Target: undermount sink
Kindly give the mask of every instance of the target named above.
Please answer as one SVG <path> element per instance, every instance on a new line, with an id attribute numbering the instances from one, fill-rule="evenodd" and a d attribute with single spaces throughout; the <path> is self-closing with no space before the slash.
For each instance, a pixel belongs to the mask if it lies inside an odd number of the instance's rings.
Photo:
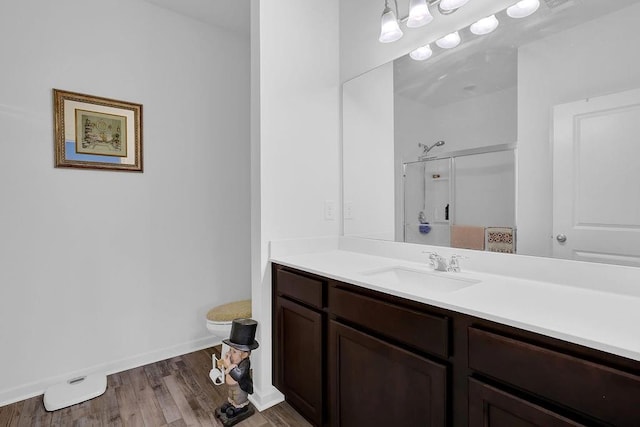
<path id="1" fill-rule="evenodd" d="M 361 274 L 368 276 L 372 283 L 379 284 L 400 291 L 416 294 L 427 291 L 444 293 L 453 292 L 473 285 L 481 282 L 480 280 L 458 277 L 452 277 L 455 273 L 448 273 L 433 271 L 427 271 L 405 267 L 397 266 L 361 272 Z"/>

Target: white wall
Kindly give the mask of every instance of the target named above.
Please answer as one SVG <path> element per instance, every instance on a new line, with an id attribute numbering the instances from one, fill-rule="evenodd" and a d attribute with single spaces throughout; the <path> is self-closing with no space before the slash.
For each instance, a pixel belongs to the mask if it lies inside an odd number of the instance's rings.
<path id="1" fill-rule="evenodd" d="M 1 3 L 0 10 L 0 52 L 3 62 L 0 84 L 0 123 L 4 161 L 0 173 L 1 222 L 0 233 L 0 405 L 42 392 L 49 384 L 67 379 L 73 374 L 97 370 L 113 372 L 207 346 L 212 341 L 203 321 L 207 310 L 217 304 L 250 296 L 249 112 L 249 41 L 141 1 L 114 0 L 109 3 L 94 0 L 26 1 Z M 143 104 L 144 174 L 53 168 L 52 87 Z"/>
<path id="2" fill-rule="evenodd" d="M 344 235 L 394 240 L 394 72 L 393 63 L 388 63 L 344 84 L 343 92 L 343 196 L 345 205 L 350 204 L 352 208 L 351 218 L 344 217 Z"/>
<path id="3" fill-rule="evenodd" d="M 550 257 L 552 253 L 552 119 L 552 106 L 559 104 L 640 87 L 640 57 L 636 55 L 633 41 L 637 39 L 636 26 L 640 19 L 640 3 L 601 18 L 519 48 L 518 65 L 518 182 L 518 253 Z"/>
<path id="4" fill-rule="evenodd" d="M 422 153 L 422 148 L 418 147 L 419 142 L 431 145 L 440 140 L 445 140 L 445 146 L 435 148 L 428 154 L 435 155 L 455 151 L 501 144 L 515 143 L 517 136 L 517 87 L 512 87 L 495 92 L 442 106 L 438 108 L 430 108 L 405 97 L 396 96 L 396 143 L 398 147 L 398 157 L 401 162 L 416 160 Z"/>
<path id="5" fill-rule="evenodd" d="M 258 337 L 261 347 L 252 354 L 255 392 L 251 397 L 259 410 L 283 398 L 272 386 L 271 369 L 271 277 L 268 260 L 268 245 L 270 240 L 324 236 L 337 236 L 340 230 L 338 213 L 335 221 L 324 220 L 324 202 L 331 199 L 339 207 L 340 187 L 339 123 L 338 0 L 319 2 L 312 0 L 263 0 L 252 4 L 252 133 L 251 137 L 252 157 L 252 285 L 253 315 L 259 322 Z"/>
<path id="6" fill-rule="evenodd" d="M 455 159 L 454 168 L 455 186 L 452 218 L 455 224 L 489 227 L 515 227 L 515 156 L 512 150 L 459 157 Z"/>

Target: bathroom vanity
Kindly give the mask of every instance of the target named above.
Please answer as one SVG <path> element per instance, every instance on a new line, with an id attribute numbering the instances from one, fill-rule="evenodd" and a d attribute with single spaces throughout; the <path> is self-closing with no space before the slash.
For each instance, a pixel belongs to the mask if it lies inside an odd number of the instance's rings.
<path id="1" fill-rule="evenodd" d="M 587 327 L 576 326 L 584 310 L 590 311 L 590 298 L 617 305 L 617 311 L 638 306 L 636 297 L 611 295 L 587 289 L 579 289 L 482 274 L 434 272 L 395 260 L 338 250 L 318 255 L 310 254 L 276 259 L 272 265 L 273 295 L 273 384 L 286 396 L 286 400 L 314 425 L 347 426 L 581 426 L 640 426 L 640 360 L 635 343 L 624 344 L 634 337 L 614 332 L 620 319 L 634 322 L 636 315 L 592 313 L 592 319 L 584 318 Z M 540 291 L 555 302 L 546 304 L 531 295 Z M 618 324 L 618 330 L 631 330 L 632 324 Z M 420 289 L 414 276 L 424 274 Z M 508 287 L 516 289 L 519 296 L 509 295 Z M 544 323 L 555 324 L 554 329 L 544 330 Z M 392 279 L 396 283 L 388 289 L 383 288 Z M 452 291 L 437 287 L 452 284 Z M 564 312 L 552 311 L 556 307 L 565 307 Z M 589 326 L 590 320 L 601 328 Z"/>

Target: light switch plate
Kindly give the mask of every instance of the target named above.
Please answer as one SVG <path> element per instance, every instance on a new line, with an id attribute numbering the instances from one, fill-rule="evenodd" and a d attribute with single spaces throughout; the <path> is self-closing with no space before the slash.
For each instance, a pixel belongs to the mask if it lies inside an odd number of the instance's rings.
<path id="1" fill-rule="evenodd" d="M 325 200 L 324 205 L 324 216 L 325 220 L 335 220 L 336 218 L 336 206 L 335 201 L 331 200 Z"/>
<path id="2" fill-rule="evenodd" d="M 353 202 L 351 201 L 345 201 L 344 204 L 344 210 L 343 215 L 344 213 L 344 219 L 347 220 L 353 219 Z"/>

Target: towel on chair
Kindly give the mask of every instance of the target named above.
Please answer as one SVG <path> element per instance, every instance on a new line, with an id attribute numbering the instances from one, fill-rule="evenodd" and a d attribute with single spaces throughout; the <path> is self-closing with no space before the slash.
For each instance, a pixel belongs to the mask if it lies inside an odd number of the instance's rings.
<path id="1" fill-rule="evenodd" d="M 506 253 L 515 253 L 515 236 L 514 229 L 510 227 L 486 227 L 486 247 L 487 251 Z"/>
<path id="2" fill-rule="evenodd" d="M 461 225 L 452 225 L 450 232 L 450 246 L 454 248 L 474 249 L 479 250 L 484 250 L 485 236 L 485 227 Z"/>

